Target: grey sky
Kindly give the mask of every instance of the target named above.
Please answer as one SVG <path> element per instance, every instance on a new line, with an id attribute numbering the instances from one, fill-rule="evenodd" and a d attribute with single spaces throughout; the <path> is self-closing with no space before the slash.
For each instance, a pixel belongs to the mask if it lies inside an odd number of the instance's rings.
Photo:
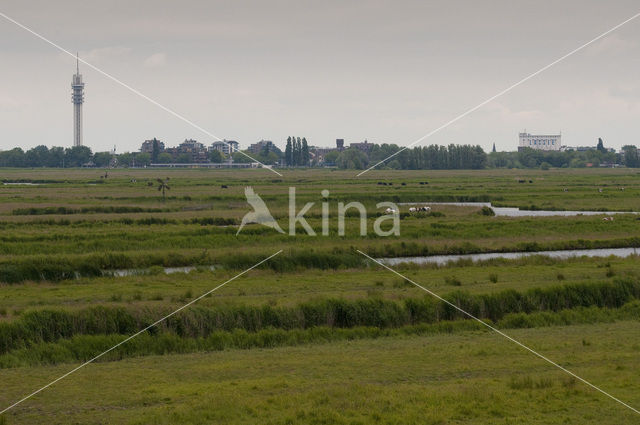
<path id="1" fill-rule="evenodd" d="M 331 146 L 337 138 L 345 138 L 347 143 L 365 140 L 405 145 L 639 11 L 637 0 L 613 1 L 323 1 L 220 2 L 214 1 L 46 1 L 2 0 L 0 10 L 90 62 L 192 120 L 218 136 L 239 141 L 242 148 L 264 137 L 281 146 L 288 135 L 306 136 L 312 145 Z M 636 132 L 640 116 L 640 18 L 426 141 L 422 144 L 473 143 L 489 149 L 494 141 L 499 150 L 515 150 L 520 130 L 548 133 L 562 130 L 565 145 L 593 145 L 599 136 L 611 147 L 640 143 Z M 0 18 L 0 150 L 18 145 L 26 149 L 39 144 L 68 146 L 72 144 L 71 76 L 75 69 L 75 61 L 12 24 Z M 81 68 L 86 84 L 84 143 L 95 151 L 111 149 L 116 144 L 118 152 L 137 150 L 142 140 L 156 136 L 170 146 L 190 137 L 208 144 L 213 140 L 86 67 Z"/>

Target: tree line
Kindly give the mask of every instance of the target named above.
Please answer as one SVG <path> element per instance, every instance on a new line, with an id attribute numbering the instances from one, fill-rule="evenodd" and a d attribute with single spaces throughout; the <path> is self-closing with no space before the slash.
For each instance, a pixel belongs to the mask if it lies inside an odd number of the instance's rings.
<path id="1" fill-rule="evenodd" d="M 378 145 L 374 144 L 368 152 L 355 148 L 349 148 L 341 152 L 336 151 L 328 153 L 325 157 L 325 162 L 332 162 L 340 168 L 349 169 L 363 169 L 389 158 L 382 167 L 394 169 L 481 169 L 487 166 L 487 155 L 480 146 L 460 145 L 439 146 L 435 145 L 404 149 L 394 144 L 386 144 Z"/>
<path id="2" fill-rule="evenodd" d="M 79 167 L 90 162 L 102 167 L 109 165 L 112 157 L 110 153 L 106 152 L 93 154 L 90 148 L 83 146 L 79 146 L 68 148 L 57 147 L 47 148 L 47 146 L 41 145 L 25 151 L 18 147 L 5 151 L 0 152 L 0 167 Z"/>
<path id="3" fill-rule="evenodd" d="M 537 168 L 541 169 L 558 168 L 577 168 L 622 165 L 631 168 L 640 168 L 640 154 L 637 147 L 633 145 L 624 146 L 621 153 L 612 152 L 604 148 L 600 139 L 597 148 L 584 150 L 544 151 L 526 148 L 513 152 L 492 152 L 488 154 L 479 146 L 459 145 L 439 146 L 435 145 L 405 149 L 398 146 L 389 144 L 375 145 L 367 152 L 352 147 L 341 152 L 333 151 L 325 155 L 325 163 L 345 169 L 364 169 L 385 160 L 385 164 L 380 164 L 378 168 L 397 169 L 473 169 L 496 168 Z"/>
<path id="4" fill-rule="evenodd" d="M 596 167 L 603 165 L 623 165 L 630 168 L 635 168 L 640 167 L 640 160 L 637 147 L 630 145 L 622 147 L 622 153 L 611 152 L 604 149 L 593 149 L 581 151 L 574 150 L 545 152 L 527 148 L 517 152 L 492 152 L 488 157 L 488 167 L 493 168 L 536 168 L 547 169 L 552 167 L 559 168 L 573 168 Z"/>
<path id="5" fill-rule="evenodd" d="M 249 155 L 264 164 L 295 167 L 316 166 L 334 166 L 344 169 L 364 169 L 384 161 L 379 168 L 412 170 L 423 169 L 473 169 L 496 168 L 577 168 L 616 164 L 632 168 L 640 168 L 640 155 L 635 145 L 624 146 L 621 153 L 611 152 L 605 149 L 600 139 L 597 148 L 587 150 L 543 151 L 526 148 L 516 152 L 492 152 L 488 154 L 479 146 L 451 144 L 447 146 L 430 145 L 404 149 L 396 144 L 372 144 L 368 150 L 353 148 L 329 151 L 323 156 L 308 145 L 306 138 L 288 137 L 284 153 L 275 146 L 265 146 L 260 153 Z M 153 155 L 148 153 L 124 153 L 117 155 L 107 152 L 92 153 L 90 147 L 82 146 L 66 148 L 40 145 L 25 151 L 18 147 L 5 151 L 0 151 L 0 167 L 79 167 L 84 166 L 107 167 L 114 165 L 121 166 L 145 166 L 151 163 L 192 162 L 189 154 L 181 154 L 177 159 L 168 153 L 158 153 L 156 161 L 152 161 Z M 250 158 L 240 152 L 236 152 L 232 154 L 233 162 L 253 162 Z M 211 162 L 221 162 L 227 159 L 219 151 L 209 152 Z"/>

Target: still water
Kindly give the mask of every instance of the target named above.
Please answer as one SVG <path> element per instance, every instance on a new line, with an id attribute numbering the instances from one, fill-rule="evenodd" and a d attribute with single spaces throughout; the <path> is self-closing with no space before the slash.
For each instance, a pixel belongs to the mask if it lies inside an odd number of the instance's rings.
<path id="1" fill-rule="evenodd" d="M 495 207 L 489 202 L 419 202 L 414 203 L 401 203 L 398 205 L 420 205 L 435 206 L 439 205 L 469 207 L 479 207 L 477 208 L 487 207 L 491 208 L 494 212 L 496 216 L 515 217 L 529 217 L 552 216 L 567 216 L 590 215 L 604 215 L 627 214 L 638 214 L 635 212 L 609 211 L 560 211 L 538 210 L 522 210 L 518 208 L 506 207 Z"/>
<path id="2" fill-rule="evenodd" d="M 441 255 L 414 257 L 379 258 L 378 261 L 390 266 L 402 263 L 427 264 L 435 264 L 442 265 L 460 260 L 467 259 L 474 261 L 480 261 L 500 258 L 501 259 L 515 259 L 532 256 L 545 256 L 558 259 L 566 259 L 574 257 L 604 257 L 613 256 L 623 258 L 640 254 L 640 248 L 610 248 L 606 249 L 563 250 L 553 251 L 523 252 L 488 253 L 457 255 Z"/>

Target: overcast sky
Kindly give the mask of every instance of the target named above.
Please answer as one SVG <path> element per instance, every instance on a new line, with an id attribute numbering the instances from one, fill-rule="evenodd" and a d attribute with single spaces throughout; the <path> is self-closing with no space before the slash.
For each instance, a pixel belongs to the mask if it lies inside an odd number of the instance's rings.
<path id="1" fill-rule="evenodd" d="M 210 1 L 47 1 L 1 0 L 0 11 L 71 51 L 78 51 L 84 59 L 200 125 L 218 137 L 237 140 L 243 148 L 263 138 L 282 146 L 287 135 L 306 136 L 312 146 L 333 146 L 336 139 L 405 145 L 640 11 L 638 0 L 604 1 L 450 1 Z M 423 142 L 423 144 L 476 143 L 488 150 L 494 142 L 499 150 L 516 150 L 518 132 L 551 133 L 562 131 L 564 145 L 594 145 L 601 136 L 606 146 L 618 148 L 625 144 L 640 144 L 640 18 Z M 0 17 L 0 148 L 73 145 L 71 79 L 75 69 L 75 60 Z M 145 139 L 157 137 L 171 147 L 190 137 L 209 145 L 214 140 L 81 64 L 87 92 L 84 107 L 84 143 L 96 152 L 117 147 L 117 152 L 135 151 Z"/>

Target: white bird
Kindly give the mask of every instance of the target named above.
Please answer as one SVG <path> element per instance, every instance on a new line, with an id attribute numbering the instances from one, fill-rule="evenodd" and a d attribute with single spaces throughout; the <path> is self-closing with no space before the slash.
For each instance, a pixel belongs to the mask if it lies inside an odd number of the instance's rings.
<path id="1" fill-rule="evenodd" d="M 276 220 L 274 219 L 266 205 L 259 195 L 255 193 L 251 187 L 245 187 L 245 195 L 249 204 L 253 207 L 254 211 L 246 214 L 243 218 L 240 226 L 236 234 L 237 236 L 245 224 L 254 223 L 259 223 L 272 228 L 281 233 L 285 233 L 280 227 Z"/>

